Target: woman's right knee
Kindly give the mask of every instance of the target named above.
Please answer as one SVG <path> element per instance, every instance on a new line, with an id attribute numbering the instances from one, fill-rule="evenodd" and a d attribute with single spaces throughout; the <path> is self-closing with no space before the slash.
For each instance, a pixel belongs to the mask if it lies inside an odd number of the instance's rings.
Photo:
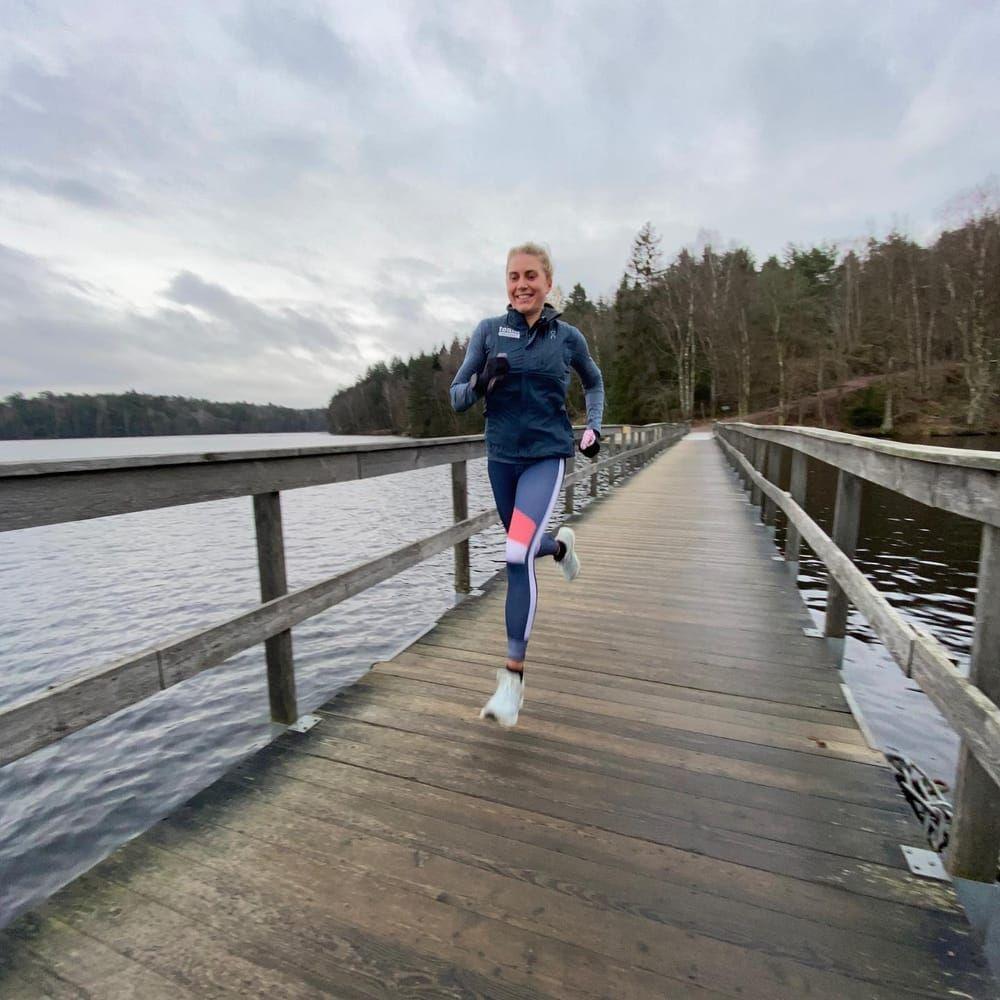
<path id="1" fill-rule="evenodd" d="M 508 536 L 505 549 L 505 558 L 508 566 L 524 566 L 527 562 L 528 546 L 522 543 L 512 539 Z"/>

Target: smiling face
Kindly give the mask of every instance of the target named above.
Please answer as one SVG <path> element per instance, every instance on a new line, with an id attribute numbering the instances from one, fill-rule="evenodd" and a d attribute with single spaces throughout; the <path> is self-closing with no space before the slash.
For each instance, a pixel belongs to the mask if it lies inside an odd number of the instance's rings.
<path id="1" fill-rule="evenodd" d="M 528 253 L 516 253 L 509 258 L 507 266 L 507 290 L 508 298 L 513 308 L 522 314 L 530 326 L 538 318 L 545 303 L 545 299 L 552 287 L 552 279 L 546 274 L 542 259 Z"/>

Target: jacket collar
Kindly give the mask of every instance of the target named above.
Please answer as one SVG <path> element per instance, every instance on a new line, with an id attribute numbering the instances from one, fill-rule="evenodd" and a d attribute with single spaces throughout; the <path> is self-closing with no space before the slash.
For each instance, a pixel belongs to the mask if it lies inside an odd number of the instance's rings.
<path id="1" fill-rule="evenodd" d="M 543 308 L 536 325 L 537 330 L 546 329 L 562 314 L 547 302 Z M 509 304 L 507 305 L 506 323 L 513 328 L 524 331 L 529 330 L 528 325 L 523 315 Z"/>

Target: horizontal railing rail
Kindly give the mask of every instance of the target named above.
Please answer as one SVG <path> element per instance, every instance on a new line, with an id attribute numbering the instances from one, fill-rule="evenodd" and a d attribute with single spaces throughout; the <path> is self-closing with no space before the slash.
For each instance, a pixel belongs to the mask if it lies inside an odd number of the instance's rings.
<path id="1" fill-rule="evenodd" d="M 262 603 L 229 619 L 74 677 L 0 710 L 0 767 L 219 664 L 244 649 L 265 642 L 272 720 L 288 726 L 298 719 L 290 628 L 451 547 L 455 554 L 455 588 L 458 593 L 470 592 L 468 538 L 500 522 L 495 509 L 468 516 L 466 460 L 484 455 L 484 437 L 464 438 L 341 447 L 181 456 L 22 464 L 10 468 L 0 465 L 0 510 L 16 509 L 19 526 L 33 526 L 237 496 L 253 495 Z M 451 463 L 454 523 L 446 529 L 306 587 L 287 593 L 279 490 L 381 475 Z M 568 472 L 564 479 L 567 511 L 572 511 L 574 486 L 589 479 L 596 496 L 598 472 L 606 470 L 610 484 L 683 436 L 686 425 L 659 425 L 606 427 L 600 460 Z M 34 505 L 49 506 L 49 490 L 58 498 L 57 511 L 34 512 Z M 133 492 L 123 499 L 113 494 L 132 475 Z M 95 489 L 97 497 L 87 500 L 81 492 Z M 85 476 L 84 484 L 63 478 Z M 171 486 L 172 474 L 181 481 Z"/>
<path id="2" fill-rule="evenodd" d="M 813 428 L 797 428 L 733 423 L 720 425 L 753 440 L 777 444 L 830 464 L 855 476 L 897 492 L 919 502 L 984 523 L 1000 526 L 1000 453 L 907 444 L 868 439 L 855 435 Z"/>
<path id="3" fill-rule="evenodd" d="M 872 441 L 852 435 L 809 428 L 771 427 L 729 422 L 716 427 L 718 441 L 762 510 L 763 522 L 773 525 L 779 508 L 787 517 L 786 560 L 798 564 L 801 541 L 805 541 L 830 573 L 823 634 L 842 645 L 846 630 L 849 601 L 864 615 L 900 667 L 915 680 L 948 721 L 962 740 L 948 868 L 957 876 L 991 883 L 996 880 L 1000 841 L 1000 634 L 1000 454 Z M 853 562 L 859 530 L 863 481 L 872 482 L 930 506 L 977 520 L 983 524 L 976 602 L 974 643 L 969 679 L 961 677 L 941 644 L 932 635 L 904 619 Z M 807 455 L 839 469 L 832 538 L 804 510 L 807 491 Z M 783 453 L 791 453 L 790 490 L 785 492 L 779 485 Z"/>

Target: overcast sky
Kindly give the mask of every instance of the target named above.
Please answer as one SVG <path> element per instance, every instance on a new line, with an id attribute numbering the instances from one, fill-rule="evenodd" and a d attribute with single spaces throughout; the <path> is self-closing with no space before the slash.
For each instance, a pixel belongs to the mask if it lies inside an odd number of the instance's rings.
<path id="1" fill-rule="evenodd" d="M 534 238 L 550 244 L 563 290 L 580 281 L 593 298 L 614 291 L 636 230 L 650 219 L 672 252 L 707 230 L 765 257 L 792 242 L 847 241 L 898 226 L 921 240 L 934 237 L 947 201 L 1000 171 L 1000 3 L 965 0 L 926 2 L 533 2 L 356 2 L 3 0 L 0 21 L 0 396 L 15 391 L 140 391 L 319 407 L 375 360 L 414 353 L 468 333 L 480 317 L 502 311 L 504 252 L 512 243 Z"/>

